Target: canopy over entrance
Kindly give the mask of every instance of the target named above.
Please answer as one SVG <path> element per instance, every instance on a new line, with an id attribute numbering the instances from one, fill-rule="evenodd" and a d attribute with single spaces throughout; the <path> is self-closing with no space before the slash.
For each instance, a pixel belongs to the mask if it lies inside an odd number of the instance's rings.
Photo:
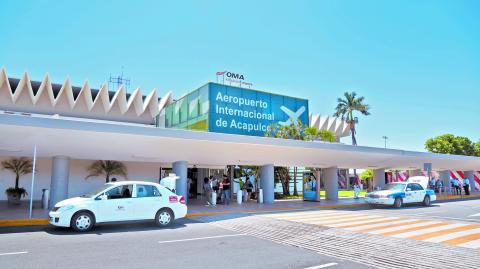
<path id="1" fill-rule="evenodd" d="M 433 170 L 480 170 L 480 158 L 465 156 L 438 154 L 347 145 L 338 143 L 310 142 L 280 139 L 183 130 L 158 128 L 142 126 L 123 125 L 100 122 L 45 118 L 27 116 L 0 114 L 0 156 L 30 156 L 34 145 L 37 145 L 38 156 L 43 157 L 63 155 L 79 159 L 111 159 L 123 161 L 154 162 L 169 164 L 179 160 L 198 165 L 259 165 L 272 164 L 276 166 L 302 166 L 323 168 L 327 167 L 356 168 L 423 169 L 423 163 L 432 163 Z"/>

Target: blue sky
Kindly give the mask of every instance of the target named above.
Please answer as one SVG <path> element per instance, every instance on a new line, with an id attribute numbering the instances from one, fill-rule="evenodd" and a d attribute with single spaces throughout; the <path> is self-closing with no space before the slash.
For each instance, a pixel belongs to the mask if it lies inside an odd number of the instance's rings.
<path id="1" fill-rule="evenodd" d="M 24 71 L 29 71 L 32 79 L 41 80 L 47 71 L 56 82 L 63 82 L 68 74 L 76 85 L 81 85 L 87 78 L 96 88 L 111 75 L 119 73 L 122 67 L 132 82 L 131 89 L 140 86 L 146 93 L 155 87 L 161 95 L 171 89 L 177 97 L 210 81 L 215 81 L 215 71 L 229 70 L 244 74 L 256 89 L 306 98 L 310 99 L 310 111 L 322 114 L 332 114 L 338 98 L 346 91 L 354 91 L 366 97 L 366 102 L 371 105 L 371 116 L 361 117 L 358 129 L 358 144 L 369 146 L 383 146 L 382 135 L 389 136 L 388 147 L 424 151 L 424 141 L 429 137 L 449 132 L 476 140 L 480 139 L 480 7 L 480 1 L 352 1 L 117 1 L 23 1 L 3 0 L 0 12 L 0 66 L 5 66 L 9 76 L 20 77 Z"/>

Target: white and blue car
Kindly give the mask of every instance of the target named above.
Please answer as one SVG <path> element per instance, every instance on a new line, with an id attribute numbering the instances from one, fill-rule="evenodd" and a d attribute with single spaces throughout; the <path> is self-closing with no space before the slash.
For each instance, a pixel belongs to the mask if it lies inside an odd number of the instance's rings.
<path id="1" fill-rule="evenodd" d="M 372 192 L 366 194 L 365 198 L 365 202 L 371 205 L 388 205 L 393 206 L 396 208 L 401 208 L 404 204 L 417 203 L 421 203 L 425 206 L 430 206 L 431 202 L 436 200 L 436 196 L 433 190 L 427 188 L 428 184 L 428 177 L 420 176 L 416 176 L 414 177 L 410 177 L 407 181 L 387 184 L 380 190 Z"/>

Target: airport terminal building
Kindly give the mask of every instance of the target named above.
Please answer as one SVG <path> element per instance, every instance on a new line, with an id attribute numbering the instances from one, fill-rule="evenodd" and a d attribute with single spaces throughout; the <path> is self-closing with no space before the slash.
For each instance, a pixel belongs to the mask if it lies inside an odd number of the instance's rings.
<path id="1" fill-rule="evenodd" d="M 449 170 L 460 171 L 473 182 L 476 178 L 474 172 L 480 170 L 480 158 L 348 145 L 337 142 L 304 141 L 265 137 L 265 133 L 270 125 L 298 122 L 304 125 L 334 132 L 337 140 L 350 134 L 348 123 L 340 119 L 312 114 L 315 108 L 310 107 L 307 99 L 280 95 L 267 92 L 210 82 L 181 97 L 175 97 L 171 91 L 159 97 L 155 89 L 145 96 L 139 88 L 128 94 L 123 86 L 112 91 L 105 84 L 98 89 L 92 89 L 87 81 L 81 86 L 72 85 L 68 78 L 61 84 L 52 82 L 47 74 L 41 81 L 31 80 L 27 72 L 20 78 L 9 78 L 4 67 L 0 72 L 0 160 L 20 156 L 31 157 L 36 146 L 36 172 L 33 199 L 40 200 L 43 189 L 50 189 L 50 206 L 59 200 L 83 194 L 105 182 L 105 178 L 87 178 L 87 168 L 94 160 L 114 160 L 123 162 L 127 166 L 129 180 L 145 180 L 158 182 L 169 170 L 180 176 L 176 188 L 178 194 L 188 196 L 187 177 L 193 180 L 194 194 L 202 194 L 201 179 L 210 175 L 228 174 L 234 177 L 234 166 L 260 166 L 259 187 L 263 188 L 263 201 L 269 203 L 274 202 L 274 166 L 296 166 L 314 168 L 320 171 L 328 199 L 338 199 L 338 169 L 359 168 L 374 168 L 374 184 L 378 186 L 385 184 L 385 169 L 409 170 L 419 174 L 427 163 L 440 174 L 440 178 L 447 183 L 450 177 Z M 7 200 L 3 190 L 14 185 L 14 175 L 3 169 L 0 173 L 0 200 Z M 21 177 L 20 186 L 28 190 L 31 183 L 31 175 Z"/>

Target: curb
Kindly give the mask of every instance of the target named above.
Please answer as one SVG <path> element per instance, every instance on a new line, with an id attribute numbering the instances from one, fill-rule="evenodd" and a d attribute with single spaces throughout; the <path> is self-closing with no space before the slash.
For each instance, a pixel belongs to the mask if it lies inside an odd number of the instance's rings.
<path id="1" fill-rule="evenodd" d="M 45 218 L 37 218 L 33 219 L 22 219 L 4 220 L 0 220 L 0 227 L 16 227 L 29 226 L 33 226 L 48 225 L 49 223 L 49 219 Z"/>
<path id="2" fill-rule="evenodd" d="M 480 198 L 480 194 L 477 194 L 473 195 L 468 195 L 470 196 L 463 195 L 465 196 L 455 195 L 443 197 L 437 197 L 437 201 L 456 201 L 471 200 Z"/>
<path id="3" fill-rule="evenodd" d="M 202 212 L 187 214 L 186 218 L 190 218 L 210 216 L 227 214 L 244 213 L 256 214 L 255 213 L 261 214 L 274 212 L 295 211 L 299 211 L 311 209 L 332 209 L 355 208 L 364 207 L 368 204 L 345 204 L 343 205 L 326 205 L 312 206 L 308 206 L 300 208 L 291 208 L 291 207 L 267 209 L 263 210 L 241 210 L 230 212 Z"/>
<path id="4" fill-rule="evenodd" d="M 308 206 L 300 208 L 277 208 L 261 210 L 242 210 L 231 212 L 226 211 L 216 212 L 203 212 L 193 213 L 187 214 L 185 218 L 192 218 L 209 216 L 229 214 L 240 213 L 248 213 L 253 214 L 258 213 L 260 214 L 272 212 L 293 211 L 299 211 L 307 209 L 337 209 L 356 208 L 365 207 L 368 205 L 365 203 L 359 203 L 357 204 L 329 205 Z M 13 227 L 36 226 L 42 226 L 49 225 L 49 218 L 36 218 L 34 219 L 22 219 L 0 220 L 0 227 Z M 437 199 L 437 201 L 445 202 L 452 201 L 461 201 L 466 200 L 479 199 L 480 195 L 472 195 L 467 197 L 456 196 L 442 197 Z"/>

